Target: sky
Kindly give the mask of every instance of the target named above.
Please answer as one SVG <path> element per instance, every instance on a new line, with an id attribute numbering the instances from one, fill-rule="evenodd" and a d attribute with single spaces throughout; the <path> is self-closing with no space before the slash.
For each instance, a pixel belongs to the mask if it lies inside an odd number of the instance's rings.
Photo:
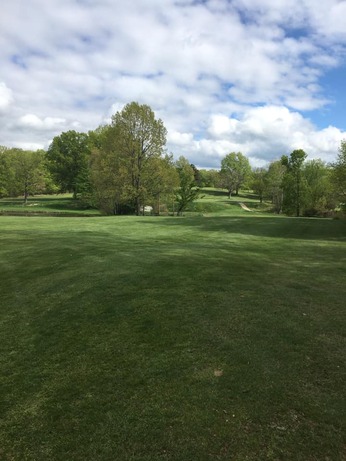
<path id="1" fill-rule="evenodd" d="M 231 152 L 242 152 L 254 167 L 261 167 L 297 149 L 304 149 L 310 159 L 319 158 L 328 163 L 335 161 L 341 141 L 346 137 L 346 0 L 26 0 L 2 0 L 0 8 L 0 145 L 30 149 L 47 149 L 54 137 L 68 130 L 86 132 L 110 121 L 110 117 L 132 101 L 149 105 L 168 130 L 167 149 L 177 158 L 182 154 L 199 168 L 220 168 L 221 159 Z"/>

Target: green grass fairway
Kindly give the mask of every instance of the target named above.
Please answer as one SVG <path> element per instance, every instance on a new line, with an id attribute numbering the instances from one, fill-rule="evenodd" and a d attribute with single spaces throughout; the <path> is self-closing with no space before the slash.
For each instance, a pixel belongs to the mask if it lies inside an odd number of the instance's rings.
<path id="1" fill-rule="evenodd" d="M 22 197 L 14 198 L 4 198 L 0 199 L 0 215 L 12 214 L 25 215 L 33 215 L 37 214 L 42 215 L 53 215 L 57 216 L 72 215 L 100 215 L 100 211 L 84 206 L 83 208 L 81 201 L 73 199 L 71 194 L 61 194 L 57 195 L 41 195 L 29 198 L 26 206 Z"/>
<path id="2" fill-rule="evenodd" d="M 172 217 L 96 217 L 92 218 L 0 217 L 1 306 L 0 313 L 0 461 L 6 461 L 286 461 L 342 461 L 346 460 L 345 339 L 346 272 L 346 221 L 287 218 L 245 212 L 238 205 L 227 215 Z"/>

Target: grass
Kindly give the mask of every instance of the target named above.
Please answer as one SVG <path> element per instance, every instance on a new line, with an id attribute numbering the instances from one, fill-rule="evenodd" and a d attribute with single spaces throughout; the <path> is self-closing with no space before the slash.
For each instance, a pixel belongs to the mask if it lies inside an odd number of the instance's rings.
<path id="1" fill-rule="evenodd" d="M 73 200 L 71 194 L 61 194 L 57 195 L 41 195 L 29 198 L 26 206 L 22 197 L 14 198 L 6 198 L 0 199 L 0 214 L 7 215 L 15 214 L 20 215 L 32 215 L 36 214 L 60 216 L 68 215 L 100 215 L 99 211 L 94 209 L 83 206 L 82 202 L 78 200 Z"/>
<path id="2" fill-rule="evenodd" d="M 247 212 L 228 204 L 223 214 L 219 210 L 206 216 L 166 217 L 104 217 L 90 218 L 0 217 L 0 263 L 1 267 L 0 350 L 0 459 L 5 461 L 78 460 L 185 461 L 194 460 L 271 461 L 341 461 L 345 459 L 345 328 L 346 222 L 341 220 L 287 218 Z"/>
<path id="3" fill-rule="evenodd" d="M 227 191 L 218 189 L 206 188 L 201 190 L 201 197 L 189 206 L 185 215 L 196 214 L 201 214 L 208 216 L 234 215 L 239 214 L 240 203 L 246 205 L 252 212 L 261 213 L 265 213 L 269 211 L 272 206 L 269 202 L 260 203 L 256 195 L 252 194 L 253 193 L 243 191 L 239 196 L 233 196 L 229 199 L 228 197 Z"/>

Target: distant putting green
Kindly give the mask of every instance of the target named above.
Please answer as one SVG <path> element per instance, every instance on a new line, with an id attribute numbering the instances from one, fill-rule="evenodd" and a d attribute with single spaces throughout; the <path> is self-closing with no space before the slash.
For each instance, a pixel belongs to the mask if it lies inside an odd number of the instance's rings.
<path id="1" fill-rule="evenodd" d="M 1 306 L 0 311 L 0 459 L 6 461 L 162 461 L 246 460 L 339 461 L 345 460 L 345 372 L 346 224 L 344 220 L 301 219 L 249 213 L 237 206 L 227 215 L 172 217 L 0 217 Z"/>

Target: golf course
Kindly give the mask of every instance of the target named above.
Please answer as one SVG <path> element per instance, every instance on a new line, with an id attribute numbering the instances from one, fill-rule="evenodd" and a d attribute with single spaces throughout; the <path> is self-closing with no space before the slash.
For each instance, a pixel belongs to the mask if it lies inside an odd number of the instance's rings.
<path id="1" fill-rule="evenodd" d="M 345 339 L 346 331 L 346 219 L 298 218 L 270 213 L 250 193 L 229 199 L 225 191 L 207 190 L 182 216 L 104 216 L 95 210 L 79 209 L 70 196 L 33 197 L 26 207 L 14 199 L 0 199 L 0 263 L 1 267 L 0 348 L 0 461 L 344 461 L 346 457 Z"/>

